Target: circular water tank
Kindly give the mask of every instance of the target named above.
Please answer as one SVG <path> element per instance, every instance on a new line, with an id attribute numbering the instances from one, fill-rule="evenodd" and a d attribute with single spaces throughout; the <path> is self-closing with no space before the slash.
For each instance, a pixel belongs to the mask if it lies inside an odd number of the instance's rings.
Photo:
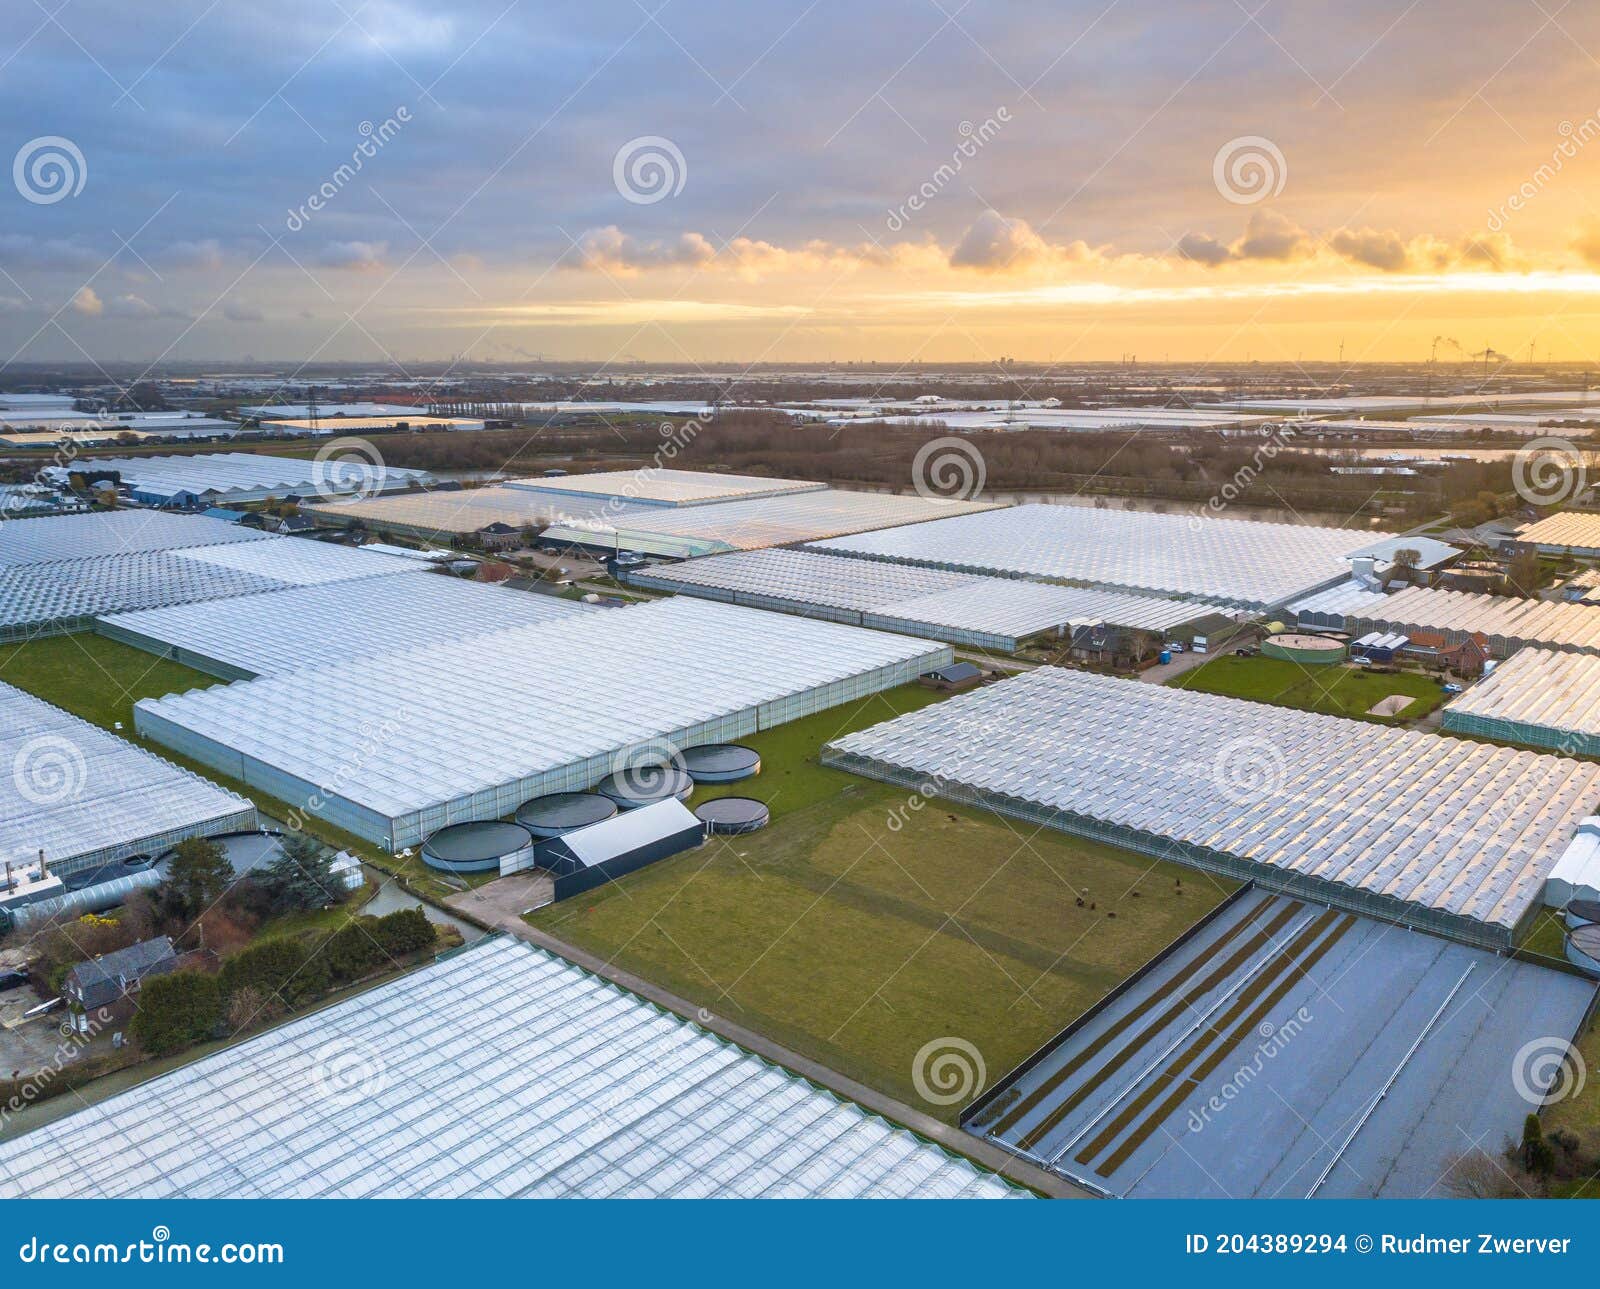
<path id="1" fill-rule="evenodd" d="M 1313 665 L 1337 663 L 1344 659 L 1346 652 L 1344 644 L 1324 636 L 1301 633 L 1273 634 L 1261 644 L 1260 651 L 1263 656 Z"/>
<path id="2" fill-rule="evenodd" d="M 770 819 L 769 808 L 763 803 L 752 798 L 726 797 L 706 802 L 695 809 L 695 815 L 705 824 L 708 835 L 733 835 L 753 832 L 766 826 Z"/>
<path id="3" fill-rule="evenodd" d="M 738 744 L 710 744 L 684 750 L 680 755 L 680 763 L 696 783 L 728 783 L 754 776 L 761 771 L 760 755 L 752 749 Z"/>
<path id="4" fill-rule="evenodd" d="M 1590 975 L 1600 978 L 1600 925 L 1585 924 L 1570 931 L 1566 938 L 1566 956 L 1568 961 Z"/>
<path id="5" fill-rule="evenodd" d="M 595 786 L 595 791 L 610 799 L 625 811 L 673 798 L 682 801 L 690 796 L 694 788 L 694 781 L 687 772 L 675 765 L 642 766 L 608 776 Z"/>
<path id="6" fill-rule="evenodd" d="M 609 819 L 618 813 L 619 807 L 613 799 L 593 793 L 570 792 L 546 795 L 529 800 L 516 811 L 515 820 L 537 838 L 550 838 Z"/>
<path id="7" fill-rule="evenodd" d="M 422 859 L 426 865 L 440 871 L 461 873 L 498 870 L 503 860 L 523 859 L 533 848 L 533 838 L 529 830 L 517 824 L 495 821 L 476 821 L 448 826 L 430 835 L 423 844 Z"/>
<path id="8" fill-rule="evenodd" d="M 1600 923 L 1600 902 L 1582 899 L 1570 901 L 1564 911 L 1566 926 L 1570 929 L 1593 923 Z"/>

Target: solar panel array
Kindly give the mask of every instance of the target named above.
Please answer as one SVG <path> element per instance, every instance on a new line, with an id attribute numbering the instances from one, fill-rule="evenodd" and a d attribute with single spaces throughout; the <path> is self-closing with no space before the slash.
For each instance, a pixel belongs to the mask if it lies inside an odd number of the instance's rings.
<path id="1" fill-rule="evenodd" d="M 1348 553 L 1390 535 L 1311 526 L 1099 509 L 1066 505 L 1030 504 L 822 541 L 815 546 L 822 551 L 933 567 L 1080 584 L 1267 610 L 1349 576 Z"/>
<path id="2" fill-rule="evenodd" d="M 68 873 L 134 854 L 155 854 L 195 832 L 211 834 L 256 826 L 253 804 L 118 737 L 11 686 L 0 683 L 0 763 L 8 772 L 0 775 L 0 859 L 15 865 L 35 862 L 42 850 L 53 872 Z"/>
<path id="3" fill-rule="evenodd" d="M 1311 883 L 1325 900 L 1502 946 L 1535 910 L 1546 876 L 1600 796 L 1600 765 L 1061 669 L 1042 668 L 838 740 L 825 749 L 824 761 L 880 778 L 937 785 L 937 791 L 1074 831 L 1279 884 Z"/>
<path id="4" fill-rule="evenodd" d="M 322 817 L 381 845 L 403 847 L 450 823 L 505 817 L 531 796 L 590 787 L 613 769 L 612 757 L 623 748 L 665 739 L 681 746 L 729 740 L 905 682 L 952 659 L 951 649 L 927 641 L 682 598 L 589 614 L 138 703 L 134 712 L 140 733 L 284 801 L 318 800 Z M 318 713 L 314 738 L 285 716 L 311 702 Z"/>
<path id="5" fill-rule="evenodd" d="M 200 1060 L 0 1145 L 0 1196 L 42 1198 L 696 1198 L 1025 1198 L 1000 1178 L 538 948 L 496 937 L 360 995 Z"/>

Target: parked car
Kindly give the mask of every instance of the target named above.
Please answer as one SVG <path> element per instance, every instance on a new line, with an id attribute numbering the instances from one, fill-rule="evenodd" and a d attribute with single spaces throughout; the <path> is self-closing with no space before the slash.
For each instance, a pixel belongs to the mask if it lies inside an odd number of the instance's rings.
<path id="1" fill-rule="evenodd" d="M 0 973 L 0 991 L 7 991 L 24 985 L 28 983 L 29 978 L 26 972 L 18 970 L 7 970 Z"/>
<path id="2" fill-rule="evenodd" d="M 1464 686 L 1451 682 L 1442 685 L 1442 689 L 1445 694 L 1455 695 L 1464 692 Z"/>
<path id="3" fill-rule="evenodd" d="M 1253 647 L 1237 647 L 1234 652 L 1236 656 L 1243 657 L 1252 657 L 1257 656 L 1259 650 Z"/>
<path id="4" fill-rule="evenodd" d="M 1168 651 L 1174 654 L 1180 654 L 1186 652 L 1186 646 L 1180 642 L 1172 642 L 1163 647 Z"/>

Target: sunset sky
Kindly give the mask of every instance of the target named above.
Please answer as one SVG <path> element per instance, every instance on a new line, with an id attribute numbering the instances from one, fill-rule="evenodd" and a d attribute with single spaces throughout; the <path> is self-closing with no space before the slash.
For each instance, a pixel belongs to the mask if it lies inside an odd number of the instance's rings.
<path id="1" fill-rule="evenodd" d="M 1483 350 L 1600 362 L 1600 8 L 1540 0 L 1317 3 L 959 3 L 955 0 L 555 3 L 507 0 L 262 0 L 256 5 L 20 0 L 0 38 L 0 115 L 13 183 L 0 186 L 0 350 L 16 361 L 365 360 L 575 358 L 679 361 L 1261 359 L 1413 360 Z"/>

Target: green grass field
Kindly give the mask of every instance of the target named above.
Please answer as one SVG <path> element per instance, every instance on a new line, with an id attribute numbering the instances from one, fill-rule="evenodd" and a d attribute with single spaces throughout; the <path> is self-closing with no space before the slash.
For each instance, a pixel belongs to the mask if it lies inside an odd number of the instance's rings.
<path id="1" fill-rule="evenodd" d="M 751 738 L 765 761 L 759 778 L 694 796 L 749 795 L 769 802 L 774 822 L 763 833 L 725 839 L 643 870 L 607 888 L 531 914 L 528 921 L 833 1068 L 952 1121 L 967 1100 L 943 1107 L 920 1098 L 912 1075 L 918 1050 L 935 1039 L 955 1037 L 976 1045 L 991 1082 L 1026 1057 L 1214 906 L 1232 889 L 1197 872 L 933 799 L 910 811 L 907 792 L 821 767 L 815 757 L 827 740 L 936 700 L 928 691 L 907 687 Z"/>
<path id="2" fill-rule="evenodd" d="M 1243 658 L 1231 654 L 1217 657 L 1171 682 L 1176 687 L 1327 714 L 1397 724 L 1420 718 L 1438 707 L 1445 697 L 1438 681 L 1413 672 L 1378 674 L 1345 665 L 1307 666 L 1290 661 L 1263 657 Z M 1413 701 L 1394 717 L 1368 716 L 1370 709 L 1390 695 L 1407 695 Z"/>
<path id="3" fill-rule="evenodd" d="M 106 729 L 120 720 L 131 733 L 133 704 L 140 699 L 214 685 L 219 682 L 201 672 L 92 633 L 78 633 L 0 645 L 0 680 L 39 696 Z"/>

